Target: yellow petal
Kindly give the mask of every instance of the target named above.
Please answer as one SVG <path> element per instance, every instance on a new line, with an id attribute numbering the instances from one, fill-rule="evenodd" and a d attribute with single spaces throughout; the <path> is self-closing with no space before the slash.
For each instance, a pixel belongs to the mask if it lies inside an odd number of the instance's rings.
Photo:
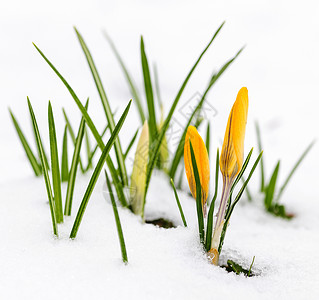
<path id="1" fill-rule="evenodd" d="M 189 141 L 191 141 L 194 152 L 196 162 L 198 169 L 202 191 L 202 203 L 204 207 L 208 194 L 209 187 L 210 171 L 208 154 L 204 142 L 194 126 L 189 126 L 186 134 L 184 148 L 184 161 L 186 174 L 191 192 L 194 198 L 196 199 L 196 184 L 193 172 L 193 169 L 191 157 L 190 146 Z"/>
<path id="2" fill-rule="evenodd" d="M 244 145 L 245 131 L 247 119 L 248 107 L 248 91 L 246 87 L 242 87 L 239 91 L 235 102 L 231 110 L 228 120 L 220 159 L 220 169 L 223 175 L 230 178 L 234 178 L 239 172 L 241 168 L 243 163 L 244 151 Z"/>
<path id="3" fill-rule="evenodd" d="M 131 206 L 132 204 L 132 209 L 135 214 L 140 214 L 142 213 L 145 190 L 145 186 L 147 167 L 149 155 L 149 133 L 148 124 L 145 120 L 142 130 L 137 147 L 136 151 L 133 165 L 133 169 L 131 177 L 130 196 Z"/>

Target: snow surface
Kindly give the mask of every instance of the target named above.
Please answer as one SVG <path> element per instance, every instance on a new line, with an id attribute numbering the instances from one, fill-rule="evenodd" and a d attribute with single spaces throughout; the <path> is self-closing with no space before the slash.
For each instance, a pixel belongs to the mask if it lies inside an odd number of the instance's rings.
<path id="1" fill-rule="evenodd" d="M 151 62 L 157 62 L 162 94 L 167 110 L 186 74 L 200 52 L 223 20 L 228 22 L 194 74 L 181 100 L 180 108 L 197 92 L 202 93 L 212 71 L 216 70 L 242 46 L 246 45 L 244 52 L 219 81 L 206 99 L 216 109 L 217 114 L 207 116 L 212 122 L 212 149 L 221 145 L 229 110 L 240 87 L 248 86 L 250 103 L 245 146 L 247 151 L 255 145 L 254 120 L 259 119 L 264 143 L 266 169 L 268 176 L 278 158 L 282 158 L 281 183 L 297 158 L 311 140 L 318 137 L 318 105 L 319 31 L 318 4 L 314 1 L 229 1 L 221 3 L 209 1 L 163 1 L 156 3 L 141 1 L 60 1 L 48 2 L 32 1 L 0 2 L 0 84 L 2 108 L 0 112 L 1 164 L 0 181 L 0 299 L 125 299 L 214 299 L 218 297 L 242 299 L 319 299 L 319 255 L 317 173 L 319 166 L 317 144 L 313 149 L 301 167 L 282 199 L 288 210 L 297 214 L 293 221 L 282 220 L 264 213 L 258 193 L 258 175 L 252 182 L 251 187 L 255 200 L 251 205 L 244 197 L 233 213 L 221 257 L 221 263 L 231 258 L 247 267 L 256 255 L 253 270 L 260 275 L 249 279 L 229 273 L 208 263 L 199 246 L 196 221 L 195 202 L 188 196 L 186 181 L 180 198 L 190 227 L 183 228 L 171 188 L 166 177 L 159 173 L 153 175 L 146 208 L 147 218 L 167 217 L 179 227 L 167 230 L 141 223 L 138 218 L 125 209 L 119 208 L 128 253 L 129 265 L 122 264 L 113 213 L 105 189 L 103 175 L 99 180 L 88 206 L 76 240 L 70 241 L 68 237 L 76 213 L 90 176 L 78 176 L 72 216 L 59 228 L 60 239 L 54 239 L 51 232 L 50 214 L 43 179 L 34 177 L 13 128 L 7 109 L 11 106 L 30 141 L 33 137 L 28 118 L 26 95 L 31 99 L 48 150 L 47 101 L 51 99 L 57 122 L 58 140 L 61 142 L 64 124 L 61 109 L 63 105 L 72 117 L 73 127 L 77 126 L 80 115 L 67 91 L 32 46 L 31 42 L 35 42 L 53 62 L 83 100 L 89 95 L 91 100 L 90 112 L 102 129 L 105 121 L 92 78 L 72 28 L 75 24 L 89 45 L 99 69 L 113 109 L 122 110 L 130 97 L 124 78 L 114 57 L 101 32 L 104 27 L 113 38 L 139 87 L 143 91 L 139 52 L 139 35 L 143 34 L 147 53 Z M 137 124 L 137 111 L 133 106 L 120 136 L 126 146 Z M 180 109 L 175 114 L 176 124 L 185 121 Z M 131 168 L 130 158 L 126 167 Z"/>

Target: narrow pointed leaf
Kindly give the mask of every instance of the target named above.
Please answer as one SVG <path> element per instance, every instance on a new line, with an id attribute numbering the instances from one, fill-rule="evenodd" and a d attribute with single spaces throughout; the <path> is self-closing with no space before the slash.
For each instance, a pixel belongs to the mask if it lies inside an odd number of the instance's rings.
<path id="1" fill-rule="evenodd" d="M 141 121 L 141 124 L 144 124 L 145 120 L 145 117 L 143 108 L 137 88 L 133 81 L 133 80 L 126 67 L 115 45 L 109 35 L 104 31 L 104 35 L 109 43 L 121 67 L 126 79 L 131 91 L 134 101 L 134 103 L 136 103 Z"/>
<path id="2" fill-rule="evenodd" d="M 73 155 L 70 170 L 68 183 L 66 196 L 64 214 L 68 216 L 71 216 L 73 197 L 74 189 L 77 172 L 77 167 L 80 160 L 80 152 L 82 144 L 84 134 L 85 122 L 84 118 L 82 116 L 81 120 L 76 139 Z M 87 100 L 86 107 L 87 108 L 88 106 L 88 102 Z"/>
<path id="3" fill-rule="evenodd" d="M 225 220 L 222 232 L 218 249 L 218 253 L 221 253 L 222 247 L 223 245 L 226 232 L 230 217 L 236 205 L 239 201 L 252 176 L 263 154 L 263 152 L 261 152 L 257 158 L 249 174 L 247 179 L 236 196 L 236 197 L 233 203 L 230 208 L 227 212 L 225 218 Z"/>
<path id="4" fill-rule="evenodd" d="M 76 139 L 73 128 L 69 119 L 66 112 L 63 107 L 63 109 L 62 109 L 64 117 L 66 124 L 67 127 L 72 140 L 74 147 L 76 143 Z M 81 158 L 81 156 L 79 156 L 79 160 L 80 168 L 82 173 L 86 173 L 85 172 Z"/>
<path id="5" fill-rule="evenodd" d="M 33 44 L 37 50 L 47 63 L 60 79 L 68 90 L 76 104 L 81 112 L 95 139 L 100 149 L 103 151 L 105 145 L 104 145 L 103 141 L 96 128 L 91 118 L 84 107 L 72 88 L 64 78 L 54 66 L 37 46 Z M 124 193 L 122 184 L 119 179 L 117 173 L 116 169 L 110 156 L 107 156 L 106 161 L 112 177 L 113 182 L 115 186 L 118 198 L 123 206 L 127 206 L 127 204 Z"/>
<path id="6" fill-rule="evenodd" d="M 155 141 L 157 134 L 157 126 L 154 102 L 153 90 L 152 85 L 150 74 L 149 66 L 144 46 L 143 37 L 141 37 L 141 46 L 140 44 L 142 68 L 144 81 L 144 85 L 147 103 L 148 111 L 148 121 L 150 133 L 150 146 Z"/>
<path id="7" fill-rule="evenodd" d="M 88 164 L 86 169 L 88 169 L 92 167 L 92 160 L 90 159 L 91 155 L 92 155 L 91 150 L 90 142 L 87 129 L 86 128 L 85 126 L 85 140 L 86 148 L 87 158 Z"/>
<path id="8" fill-rule="evenodd" d="M 156 64 L 153 65 L 154 75 L 155 89 L 156 93 L 156 97 L 158 101 L 159 106 L 161 109 L 162 111 L 163 106 L 163 102 L 162 102 L 160 90 L 159 83 L 158 73 Z"/>
<path id="9" fill-rule="evenodd" d="M 114 215 L 120 244 L 122 257 L 122 261 L 125 263 L 129 262 L 128 261 L 126 248 L 124 238 L 123 232 L 119 216 L 117 207 L 116 202 L 114 198 L 113 192 L 112 188 L 111 183 L 107 174 L 106 170 L 105 169 L 105 174 L 107 186 L 108 188 L 111 201 Z"/>
<path id="10" fill-rule="evenodd" d="M 54 201 L 50 179 L 48 174 L 48 170 L 47 165 L 45 161 L 45 157 L 41 138 L 39 132 L 37 123 L 31 103 L 29 99 L 27 99 L 28 101 L 28 105 L 32 123 L 34 130 L 37 145 L 40 156 L 46 187 L 49 202 L 51 215 L 53 230 L 54 235 L 58 236 L 58 231 L 56 218 L 55 211 L 55 206 Z"/>
<path id="11" fill-rule="evenodd" d="M 126 159 L 128 154 L 132 147 L 137 137 L 137 136 L 139 129 L 137 129 L 130 142 L 124 154 L 124 159 Z"/>
<path id="12" fill-rule="evenodd" d="M 87 60 L 89 66 L 101 100 L 104 110 L 111 132 L 115 129 L 115 124 L 113 116 L 107 96 L 100 77 L 94 62 L 91 54 L 83 38 L 76 28 L 74 28 L 78 38 L 83 51 Z M 119 167 L 121 180 L 125 187 L 128 183 L 127 174 L 122 151 L 120 141 L 118 137 L 115 141 L 115 151 L 117 160 Z"/>
<path id="13" fill-rule="evenodd" d="M 200 115 L 199 113 L 202 108 L 207 95 L 210 90 L 214 85 L 219 78 L 225 71 L 235 60 L 239 55 L 242 52 L 243 48 L 236 53 L 236 54 L 233 58 L 226 62 L 218 72 L 213 74 L 206 89 L 203 94 L 198 104 L 195 108 L 188 121 L 183 133 L 181 137 L 175 153 L 175 155 L 172 161 L 169 173 L 172 179 L 176 178 L 175 177 L 176 171 L 181 159 L 183 155 L 184 142 L 188 126 L 191 125 L 191 124 L 193 120 L 196 115 Z M 195 123 L 199 123 L 199 117 L 198 117 Z M 195 127 L 197 127 L 196 124 Z"/>
<path id="14" fill-rule="evenodd" d="M 203 56 L 206 52 L 218 34 L 222 27 L 223 27 L 224 23 L 222 23 L 222 24 L 215 33 L 214 35 L 208 44 L 202 52 L 185 79 L 182 85 L 177 94 L 168 114 L 160 131 L 153 150 L 151 154 L 149 165 L 147 173 L 146 185 L 146 189 L 144 202 L 144 206 L 145 208 L 146 196 L 150 181 L 151 175 L 156 163 L 159 151 L 162 141 L 169 126 L 172 117 L 177 105 L 186 86 L 190 78 Z M 143 210 L 144 212 L 144 207 Z"/>
<path id="15" fill-rule="evenodd" d="M 209 157 L 210 151 L 210 122 L 208 121 L 206 132 L 206 139 L 205 143 L 208 155 Z"/>
<path id="16" fill-rule="evenodd" d="M 311 149 L 315 143 L 315 141 L 314 141 L 309 144 L 309 145 L 302 154 L 298 160 L 295 164 L 290 172 L 287 177 L 280 189 L 278 195 L 276 199 L 276 202 L 278 202 L 281 196 L 287 185 L 291 179 L 293 175 L 303 160 Z"/>
<path id="17" fill-rule="evenodd" d="M 260 163 L 261 176 L 261 180 L 260 191 L 263 192 L 264 192 L 265 188 L 265 176 L 264 165 L 263 158 L 262 156 Z M 261 152 L 263 150 L 262 147 L 261 135 L 259 126 L 258 122 L 255 123 L 257 139 L 258 147 L 258 151 Z"/>
<path id="18" fill-rule="evenodd" d="M 79 209 L 70 234 L 70 238 L 74 239 L 76 236 L 81 222 L 86 208 L 94 188 L 101 171 L 105 162 L 105 160 L 114 143 L 117 136 L 121 128 L 128 113 L 131 104 L 131 100 L 127 106 L 122 115 L 119 121 L 115 127 L 106 145 L 103 150 L 99 160 L 94 170 L 84 195 Z"/>
<path id="19" fill-rule="evenodd" d="M 98 144 L 96 144 L 94 148 L 90 151 L 90 155 L 88 159 L 88 164 L 86 168 L 85 167 L 84 172 L 87 172 L 92 166 L 92 161 L 98 148 Z M 102 133 L 101 134 L 101 138 L 103 138 L 106 132 L 109 127 L 108 124 L 104 129 Z"/>
<path id="20" fill-rule="evenodd" d="M 185 228 L 186 226 L 187 228 L 187 224 L 180 201 L 173 181 L 171 178 L 170 182 L 174 192 L 175 197 L 178 207 L 180 214 Z"/>
<path id="21" fill-rule="evenodd" d="M 52 174 L 52 178 L 54 197 L 56 217 L 57 223 L 63 223 L 63 215 L 62 203 L 61 180 L 59 164 L 58 151 L 56 136 L 55 124 L 54 119 L 52 108 L 50 101 L 49 100 L 48 111 L 49 132 L 50 142 L 51 164 Z"/>
<path id="22" fill-rule="evenodd" d="M 24 149 L 28 159 L 34 172 L 35 176 L 39 176 L 43 173 L 42 172 L 41 168 L 33 152 L 30 147 L 28 142 L 20 127 L 15 117 L 10 109 L 9 110 L 10 114 L 17 133 Z"/>
<path id="23" fill-rule="evenodd" d="M 61 166 L 61 178 L 62 182 L 67 182 L 68 180 L 69 175 L 68 158 L 68 146 L 67 137 L 67 133 L 68 129 L 66 124 L 65 127 L 63 137 L 62 153 Z"/>
<path id="24" fill-rule="evenodd" d="M 189 140 L 190 146 L 191 157 L 192 163 L 194 176 L 196 184 L 196 201 L 197 213 L 199 232 L 200 241 L 204 246 L 204 220 L 202 207 L 201 186 L 199 174 L 197 165 L 193 148 L 191 143 Z"/>
<path id="25" fill-rule="evenodd" d="M 269 209 L 272 207 L 273 203 L 276 185 L 277 181 L 278 174 L 279 172 L 280 162 L 279 160 L 273 172 L 270 180 L 269 183 L 266 188 L 265 198 L 264 200 L 265 206 L 268 210 Z"/>
<path id="26" fill-rule="evenodd" d="M 219 149 L 217 149 L 216 160 L 215 167 L 216 165 L 215 174 L 215 189 L 213 199 L 212 199 L 208 213 L 207 220 L 206 239 L 206 243 L 205 245 L 207 253 L 211 248 L 211 245 L 213 229 L 213 221 L 214 207 L 218 192 L 218 186 L 219 166 Z"/>
<path id="27" fill-rule="evenodd" d="M 46 152 L 43 145 L 42 144 L 43 154 L 44 162 L 46 166 L 47 169 L 50 170 L 50 166 L 48 162 L 48 158 L 47 157 Z M 37 132 L 35 130 L 34 126 L 32 126 L 33 130 L 34 138 L 37 143 Z M 41 157 L 41 154 L 39 148 L 37 148 L 38 152 L 38 156 L 41 161 L 40 155 Z M 40 131 L 39 133 L 38 131 L 40 138 L 41 139 Z M 31 119 L 32 121 L 32 117 L 30 114 Z"/>

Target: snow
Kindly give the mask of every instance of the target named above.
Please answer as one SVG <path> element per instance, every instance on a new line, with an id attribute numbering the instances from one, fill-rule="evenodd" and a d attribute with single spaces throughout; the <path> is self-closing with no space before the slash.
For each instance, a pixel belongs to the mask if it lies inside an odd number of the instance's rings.
<path id="1" fill-rule="evenodd" d="M 166 217 L 179 226 L 173 229 L 161 229 L 149 224 L 144 224 L 128 210 L 118 207 L 128 253 L 129 265 L 123 265 L 111 204 L 105 192 L 104 179 L 101 175 L 88 206 L 75 241 L 68 239 L 75 215 L 90 177 L 78 174 L 72 216 L 59 226 L 60 239 L 53 238 L 50 215 L 43 178 L 34 178 L 13 127 L 6 107 L 11 107 L 27 136 L 33 140 L 27 112 L 26 95 L 31 99 L 43 138 L 48 150 L 47 113 L 47 100 L 51 99 L 57 123 L 58 141 L 62 140 L 64 122 L 60 107 L 65 107 L 72 119 L 73 126 L 77 128 L 80 116 L 69 94 L 32 46 L 34 41 L 68 80 L 81 99 L 91 96 L 90 113 L 103 129 L 104 118 L 95 88 L 72 26 L 76 25 L 86 40 L 98 66 L 113 109 L 123 110 L 130 96 L 115 58 L 100 31 L 104 27 L 113 38 L 139 87 L 143 91 L 139 53 L 139 35 L 143 34 L 147 53 L 151 62 L 157 62 L 162 94 L 167 110 L 181 83 L 195 59 L 223 20 L 227 21 L 220 35 L 195 72 L 181 100 L 181 106 L 189 101 L 196 92 L 202 93 L 212 70 L 216 70 L 242 46 L 247 45 L 243 53 L 218 82 L 206 99 L 217 111 L 217 115 L 212 117 L 212 148 L 220 147 L 229 110 L 240 87 L 248 86 L 250 103 L 245 146 L 247 151 L 256 144 L 254 121 L 259 120 L 264 142 L 266 171 L 268 176 L 279 158 L 283 159 L 279 176 L 282 183 L 292 165 L 311 140 L 317 137 L 318 85 L 318 3 L 311 1 L 276 1 L 228 1 L 224 3 L 182 1 L 154 3 L 141 1 L 119 1 L 111 3 L 100 1 L 75 1 L 47 3 L 33 0 L 0 2 L 0 34 L 2 38 L 0 53 L 1 110 L 0 201 L 0 299 L 126 299 L 213 299 L 218 297 L 242 299 L 318 299 L 319 236 L 318 197 L 316 192 L 318 161 L 318 145 L 314 147 L 294 177 L 282 199 L 288 210 L 297 214 L 292 221 L 281 220 L 265 213 L 258 192 L 258 175 L 251 181 L 254 202 L 249 204 L 245 196 L 238 204 L 232 216 L 221 257 L 221 264 L 230 258 L 248 267 L 255 255 L 253 270 L 260 276 L 248 278 L 230 273 L 209 264 L 199 245 L 194 201 L 188 194 L 187 183 L 184 179 L 184 191 L 179 194 L 189 227 L 183 228 L 172 190 L 166 177 L 156 171 L 152 179 L 146 209 L 146 218 Z M 133 106 L 121 132 L 122 143 L 126 146 L 137 125 L 137 111 Z M 176 123 L 184 121 L 183 116 L 176 111 Z M 132 167 L 129 159 L 127 169 Z"/>

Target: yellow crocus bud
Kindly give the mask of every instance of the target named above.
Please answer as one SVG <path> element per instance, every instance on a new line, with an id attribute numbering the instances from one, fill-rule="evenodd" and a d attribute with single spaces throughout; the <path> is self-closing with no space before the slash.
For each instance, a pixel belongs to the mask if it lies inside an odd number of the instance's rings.
<path id="1" fill-rule="evenodd" d="M 228 119 L 220 160 L 220 169 L 223 176 L 223 187 L 221 199 L 213 234 L 211 250 L 208 252 L 216 254 L 219 245 L 222 229 L 224 225 L 225 214 L 230 191 L 233 181 L 240 171 L 243 164 L 245 131 L 247 119 L 248 107 L 248 91 L 246 87 L 242 87 L 239 91 L 235 102 L 232 108 Z M 215 255 L 212 261 L 216 266 L 218 263 L 218 256 Z"/>
<path id="2" fill-rule="evenodd" d="M 142 130 L 136 150 L 135 155 L 133 166 L 133 169 L 131 177 L 130 194 L 130 202 L 134 213 L 140 215 L 142 214 L 145 189 L 146 177 L 147 167 L 149 156 L 149 130 L 147 121 L 145 121 Z"/>
<path id="3" fill-rule="evenodd" d="M 209 186 L 210 174 L 209 160 L 207 150 L 203 140 L 194 126 L 189 126 L 186 134 L 184 148 L 184 161 L 186 174 L 191 192 L 194 198 L 196 199 L 196 183 L 195 178 L 193 173 L 193 169 L 189 141 L 191 142 L 194 152 L 194 154 L 199 174 L 202 192 L 202 204 L 205 216 L 206 208 L 206 202 L 208 195 Z"/>
<path id="4" fill-rule="evenodd" d="M 239 91 L 235 102 L 231 110 L 228 120 L 224 139 L 221 153 L 220 162 L 220 167 L 221 173 L 225 176 L 230 178 L 234 178 L 239 172 L 241 168 L 243 163 L 244 151 L 244 145 L 245 131 L 247 119 L 248 107 L 248 91 L 246 87 L 242 87 Z"/>

